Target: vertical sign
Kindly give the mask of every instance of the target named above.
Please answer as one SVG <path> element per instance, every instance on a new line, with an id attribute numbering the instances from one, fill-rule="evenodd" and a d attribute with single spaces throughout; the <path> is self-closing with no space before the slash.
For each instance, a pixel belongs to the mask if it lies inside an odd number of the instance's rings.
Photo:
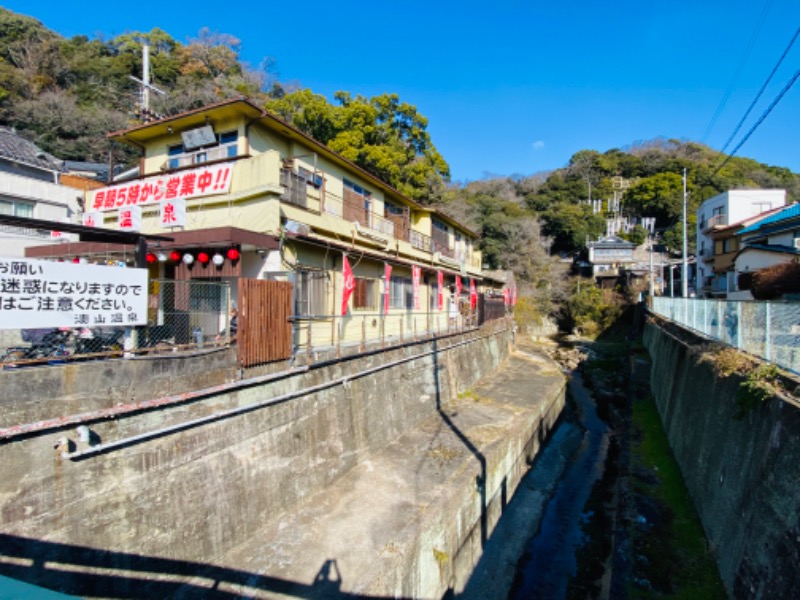
<path id="1" fill-rule="evenodd" d="M 385 262 L 385 269 L 384 284 L 385 288 L 384 301 L 384 314 L 388 314 L 390 305 L 391 283 L 391 278 L 392 266 Z"/>
<path id="2" fill-rule="evenodd" d="M 437 280 L 438 302 L 438 309 L 439 311 L 443 310 L 444 296 L 444 279 L 442 271 L 437 271 Z"/>
<path id="3" fill-rule="evenodd" d="M 182 227 L 186 227 L 186 202 L 185 198 L 174 198 L 176 199 L 163 200 L 160 204 L 160 224 L 162 228 Z"/>
<path id="4" fill-rule="evenodd" d="M 343 254 L 343 290 L 341 310 L 342 315 L 347 315 L 347 308 L 350 297 L 355 288 L 355 283 L 353 274 L 346 254 Z"/>
<path id="5" fill-rule="evenodd" d="M 419 288 L 421 277 L 421 267 L 417 266 L 412 266 L 412 283 L 413 297 L 414 309 L 418 310 L 420 307 Z"/>
<path id="6" fill-rule="evenodd" d="M 118 221 L 119 229 L 125 231 L 141 231 L 142 211 L 141 207 L 137 206 L 128 206 L 120 209 L 118 213 Z"/>

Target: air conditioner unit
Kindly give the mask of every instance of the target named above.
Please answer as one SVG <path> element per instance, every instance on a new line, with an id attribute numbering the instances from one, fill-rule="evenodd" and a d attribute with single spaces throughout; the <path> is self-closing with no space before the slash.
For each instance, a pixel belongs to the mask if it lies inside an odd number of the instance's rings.
<path id="1" fill-rule="evenodd" d="M 794 238 L 794 245 L 795 249 L 800 249 L 800 238 L 796 238 L 795 240 Z"/>

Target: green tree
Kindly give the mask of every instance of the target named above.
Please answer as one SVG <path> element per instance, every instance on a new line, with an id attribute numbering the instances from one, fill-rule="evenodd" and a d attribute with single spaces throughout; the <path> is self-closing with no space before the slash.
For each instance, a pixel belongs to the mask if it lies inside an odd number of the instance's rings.
<path id="1" fill-rule="evenodd" d="M 572 252 L 585 246 L 587 240 L 595 240 L 605 232 L 605 221 L 602 215 L 594 214 L 590 205 L 584 204 L 571 204 L 562 202 L 553 206 L 544 215 L 544 231 L 546 235 L 554 239 L 554 250 L 561 252 Z"/>
<path id="2" fill-rule="evenodd" d="M 681 216 L 683 204 L 683 184 L 681 175 L 665 172 L 647 177 L 634 184 L 625 194 L 625 205 L 637 216 L 656 217 L 656 227 L 666 227 Z"/>
<path id="3" fill-rule="evenodd" d="M 449 178 L 449 167 L 434 146 L 427 131 L 428 120 L 418 113 L 414 106 L 400 101 L 397 94 L 385 94 L 368 99 L 362 96 L 352 97 L 348 92 L 338 92 L 334 95 L 338 105 L 332 105 L 321 96 L 314 94 L 309 90 L 300 90 L 266 102 L 266 107 L 298 128 L 415 200 L 428 203 L 443 192 L 444 184 Z"/>

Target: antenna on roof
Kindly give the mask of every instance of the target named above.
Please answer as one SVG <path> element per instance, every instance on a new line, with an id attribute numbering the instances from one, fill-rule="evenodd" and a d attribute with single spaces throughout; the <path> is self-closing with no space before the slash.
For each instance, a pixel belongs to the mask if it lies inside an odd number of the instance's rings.
<path id="1" fill-rule="evenodd" d="M 138 111 L 138 115 L 144 122 L 157 119 L 162 118 L 162 115 L 157 115 L 150 110 L 150 93 L 151 91 L 161 95 L 166 95 L 166 92 L 150 83 L 150 61 L 149 46 L 147 43 L 143 43 L 142 49 L 143 75 L 141 80 L 133 76 L 128 76 L 140 85 L 140 95 Z"/>

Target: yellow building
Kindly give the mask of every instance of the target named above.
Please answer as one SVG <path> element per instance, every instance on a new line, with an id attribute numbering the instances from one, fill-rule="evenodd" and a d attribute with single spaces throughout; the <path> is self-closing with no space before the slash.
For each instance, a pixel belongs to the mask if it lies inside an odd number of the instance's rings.
<path id="1" fill-rule="evenodd" d="M 471 285 L 481 286 L 481 258 L 476 234 L 439 211 L 420 205 L 377 178 L 246 99 L 234 99 L 109 134 L 112 140 L 139 148 L 142 154 L 137 175 L 86 193 L 83 224 L 171 236 L 175 241 L 150 248 L 151 278 L 230 282 L 234 304 L 237 300 L 239 279 L 289 281 L 293 286 L 293 319 L 314 324 L 295 336 L 314 337 L 313 346 L 365 338 L 400 336 L 447 328 L 469 311 Z M 109 250 L 88 244 L 74 244 L 70 251 L 88 259 Z M 352 291 L 342 312 L 345 257 L 353 272 Z M 454 298 L 455 285 L 462 285 L 462 298 Z"/>

